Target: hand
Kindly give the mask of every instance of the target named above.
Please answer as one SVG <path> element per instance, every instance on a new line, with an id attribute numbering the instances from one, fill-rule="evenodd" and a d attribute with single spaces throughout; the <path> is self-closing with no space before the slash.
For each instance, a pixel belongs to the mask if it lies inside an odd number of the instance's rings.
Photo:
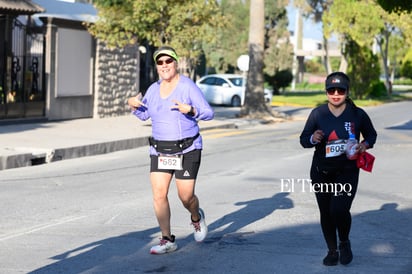
<path id="1" fill-rule="evenodd" d="M 319 143 L 323 140 L 324 136 L 324 134 L 322 130 L 317 130 L 313 133 L 312 137 L 312 141 L 315 143 Z"/>
<path id="2" fill-rule="evenodd" d="M 175 109 L 180 110 L 178 111 L 184 114 L 188 114 L 190 111 L 192 107 L 191 105 L 182 103 L 176 100 L 171 100 L 176 104 L 170 108 L 173 109 Z"/>
<path id="3" fill-rule="evenodd" d="M 356 153 L 360 153 L 358 154 L 365 152 L 367 148 L 365 144 L 363 143 L 359 143 L 356 148 Z"/>
<path id="4" fill-rule="evenodd" d="M 128 105 L 134 110 L 140 107 L 141 106 L 147 106 L 141 101 L 142 97 L 142 95 L 141 93 L 137 93 L 139 94 L 134 97 L 132 97 L 128 99 Z"/>

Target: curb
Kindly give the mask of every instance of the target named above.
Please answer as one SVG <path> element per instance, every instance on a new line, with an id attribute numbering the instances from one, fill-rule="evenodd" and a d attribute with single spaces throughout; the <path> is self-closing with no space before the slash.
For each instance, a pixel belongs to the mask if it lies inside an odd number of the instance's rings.
<path id="1" fill-rule="evenodd" d="M 10 169 L 45 164 L 57 161 L 65 160 L 83 157 L 105 154 L 123 150 L 133 149 L 148 145 L 148 136 L 141 136 L 139 137 L 120 140 L 115 140 L 106 142 L 83 145 L 73 147 L 69 147 L 50 149 L 27 148 L 11 149 L 3 150 L 0 156 L 0 170 Z M 238 128 L 238 125 L 234 122 L 230 122 L 225 124 L 205 127 L 200 129 L 200 132 L 219 128 Z"/>

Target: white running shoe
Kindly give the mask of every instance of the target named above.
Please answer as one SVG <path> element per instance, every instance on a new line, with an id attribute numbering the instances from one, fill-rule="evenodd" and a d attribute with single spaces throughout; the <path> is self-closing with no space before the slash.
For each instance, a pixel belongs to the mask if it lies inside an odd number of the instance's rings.
<path id="1" fill-rule="evenodd" d="M 172 235 L 170 240 L 169 238 L 164 236 L 160 239 L 160 243 L 158 245 L 154 246 L 150 249 L 150 253 L 153 254 L 158 254 L 156 255 L 168 253 L 175 251 L 177 249 L 177 245 L 175 240 L 175 236 L 173 235 Z"/>
<path id="2" fill-rule="evenodd" d="M 203 210 L 199 208 L 199 214 L 201 217 L 199 221 L 197 222 L 193 222 L 192 220 L 192 224 L 194 228 L 194 237 L 195 241 L 200 242 L 201 242 L 206 238 L 208 231 L 208 229 L 205 220 L 205 216 Z"/>

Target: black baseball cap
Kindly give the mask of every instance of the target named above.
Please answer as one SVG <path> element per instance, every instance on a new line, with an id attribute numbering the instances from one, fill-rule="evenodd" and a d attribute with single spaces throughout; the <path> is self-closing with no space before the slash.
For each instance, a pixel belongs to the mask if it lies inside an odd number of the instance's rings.
<path id="1" fill-rule="evenodd" d="M 334 72 L 327 76 L 325 83 L 326 90 L 333 88 L 339 88 L 347 90 L 349 90 L 349 86 L 350 82 L 349 78 L 345 73 L 341 72 Z"/>

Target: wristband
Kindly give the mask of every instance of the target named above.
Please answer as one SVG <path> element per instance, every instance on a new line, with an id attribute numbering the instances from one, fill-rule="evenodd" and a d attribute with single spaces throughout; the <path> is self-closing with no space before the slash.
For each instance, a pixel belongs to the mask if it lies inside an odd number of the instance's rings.
<path id="1" fill-rule="evenodd" d="M 194 111 L 194 107 L 192 105 L 190 109 L 190 111 L 186 114 L 192 117 L 196 116 L 195 115 Z"/>
<path id="2" fill-rule="evenodd" d="M 315 141 L 313 141 L 313 133 L 310 138 L 310 143 L 313 145 L 315 145 L 319 143 Z"/>
<path id="3" fill-rule="evenodd" d="M 365 149 L 369 148 L 369 144 L 365 139 L 364 141 L 360 142 L 365 145 Z"/>

